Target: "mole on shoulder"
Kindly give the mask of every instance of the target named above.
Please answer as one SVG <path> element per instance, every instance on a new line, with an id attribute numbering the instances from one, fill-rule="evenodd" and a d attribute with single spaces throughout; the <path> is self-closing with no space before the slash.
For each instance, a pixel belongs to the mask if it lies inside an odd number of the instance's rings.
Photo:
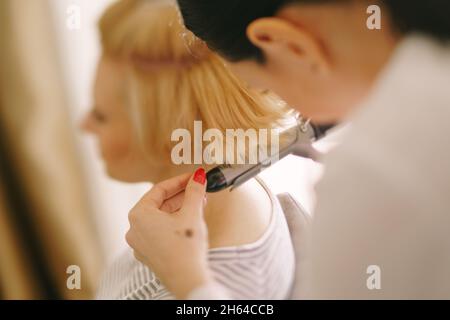
<path id="1" fill-rule="evenodd" d="M 178 230 L 174 232 L 179 235 L 183 235 L 189 238 L 193 237 L 194 233 L 195 232 L 191 229 L 185 229 L 183 233 L 180 231 Z"/>
<path id="2" fill-rule="evenodd" d="M 191 238 L 193 235 L 193 231 L 192 229 L 188 229 L 185 231 L 185 235 L 189 238 Z"/>

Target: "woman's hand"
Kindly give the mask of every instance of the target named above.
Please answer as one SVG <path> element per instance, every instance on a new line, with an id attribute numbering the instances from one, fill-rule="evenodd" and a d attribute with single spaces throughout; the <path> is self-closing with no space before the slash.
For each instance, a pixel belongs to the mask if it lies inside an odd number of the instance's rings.
<path id="1" fill-rule="evenodd" d="M 134 249 L 134 254 L 136 258 L 151 268 L 169 290 L 179 298 L 185 298 L 194 289 L 206 284 L 211 281 L 207 260 L 208 241 L 206 225 L 203 218 L 203 211 L 205 203 L 206 175 L 204 169 L 198 169 L 194 175 L 183 175 L 157 184 L 145 195 L 129 213 L 130 229 L 126 236 L 127 243 Z"/>

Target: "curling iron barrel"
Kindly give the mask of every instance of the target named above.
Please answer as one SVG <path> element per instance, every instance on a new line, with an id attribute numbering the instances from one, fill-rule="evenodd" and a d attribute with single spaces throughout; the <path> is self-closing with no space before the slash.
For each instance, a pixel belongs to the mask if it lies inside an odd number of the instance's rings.
<path id="1" fill-rule="evenodd" d="M 207 173 L 207 192 L 218 192 L 230 187 L 236 188 L 256 176 L 261 172 L 283 158 L 290 154 L 307 158 L 317 161 L 319 157 L 319 153 L 313 148 L 312 143 L 325 136 L 326 132 L 334 126 L 316 126 L 308 121 L 305 123 L 301 123 L 291 128 L 284 131 L 280 134 L 280 138 L 281 144 L 278 153 L 260 161 L 256 164 L 243 164 L 235 165 L 225 164 L 215 167 Z"/>

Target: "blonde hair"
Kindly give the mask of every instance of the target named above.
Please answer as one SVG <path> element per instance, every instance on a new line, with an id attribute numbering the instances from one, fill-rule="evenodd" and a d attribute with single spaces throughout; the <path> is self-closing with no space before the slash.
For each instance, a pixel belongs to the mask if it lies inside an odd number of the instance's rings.
<path id="1" fill-rule="evenodd" d="M 201 120 L 204 130 L 214 128 L 223 132 L 227 129 L 274 128 L 286 115 L 287 107 L 278 100 L 251 91 L 228 70 L 220 57 L 213 53 L 189 31 L 184 28 L 178 11 L 173 1 L 157 0 L 119 0 L 106 10 L 99 24 L 103 55 L 125 62 L 129 69 L 128 77 L 130 104 L 138 136 L 147 150 L 151 145 L 151 153 L 158 155 L 159 160 L 163 154 L 169 156 L 174 143 L 170 141 L 172 131 L 181 127 L 192 132 L 195 120 Z"/>

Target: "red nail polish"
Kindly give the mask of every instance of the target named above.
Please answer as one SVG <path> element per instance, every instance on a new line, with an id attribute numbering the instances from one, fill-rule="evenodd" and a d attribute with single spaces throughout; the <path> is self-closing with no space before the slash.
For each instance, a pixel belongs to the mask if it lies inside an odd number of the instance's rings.
<path id="1" fill-rule="evenodd" d="M 204 185 L 206 181 L 206 173 L 204 169 L 203 168 L 199 168 L 195 173 L 193 179 L 193 180 L 202 185 Z"/>
<path id="2" fill-rule="evenodd" d="M 270 36 L 266 34 L 258 34 L 257 37 L 258 40 L 262 42 L 271 42 L 272 40 Z"/>

